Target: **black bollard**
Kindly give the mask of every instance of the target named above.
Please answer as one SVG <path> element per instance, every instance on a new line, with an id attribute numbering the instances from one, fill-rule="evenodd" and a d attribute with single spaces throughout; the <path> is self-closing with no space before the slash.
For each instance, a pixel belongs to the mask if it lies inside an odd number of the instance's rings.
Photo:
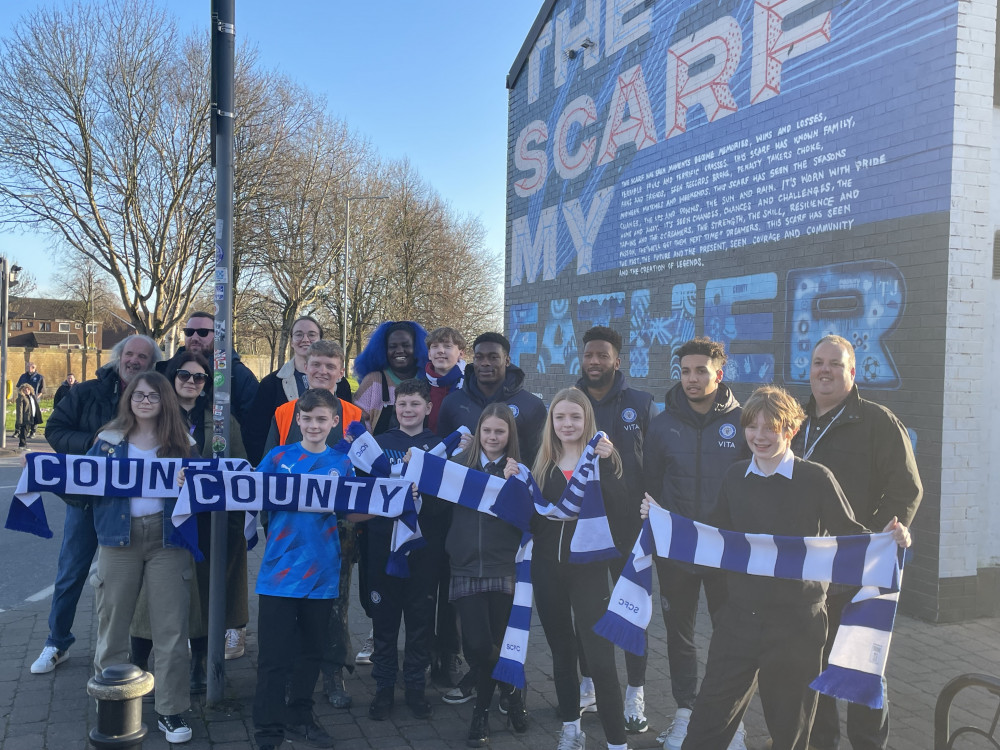
<path id="1" fill-rule="evenodd" d="M 91 730 L 89 737 L 92 746 L 98 750 L 131 750 L 141 748 L 148 729 L 141 719 L 142 697 L 153 689 L 154 677 L 133 664 L 121 664 L 106 668 L 101 674 L 90 679 L 87 686 L 88 694 L 97 699 L 97 727 Z"/>

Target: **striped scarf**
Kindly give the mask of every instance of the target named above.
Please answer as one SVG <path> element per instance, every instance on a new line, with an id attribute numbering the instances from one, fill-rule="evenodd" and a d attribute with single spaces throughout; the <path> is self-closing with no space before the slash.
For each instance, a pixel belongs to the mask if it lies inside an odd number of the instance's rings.
<path id="1" fill-rule="evenodd" d="M 521 688 L 525 686 L 524 668 L 530 629 L 533 589 L 531 579 L 531 559 L 533 543 L 529 528 L 533 512 L 551 519 L 578 521 L 571 543 L 570 563 L 582 563 L 605 559 L 617 555 L 606 517 L 600 486 L 599 459 L 595 450 L 597 443 L 606 435 L 599 431 L 587 445 L 562 495 L 556 503 L 546 501 L 527 468 L 519 464 L 519 473 L 507 480 L 414 450 L 402 477 L 417 484 L 419 491 L 507 521 L 524 532 L 515 561 L 516 579 L 514 601 L 497 664 L 492 675 L 495 679 Z"/>
<path id="2" fill-rule="evenodd" d="M 652 555 L 719 569 L 769 577 L 826 582 L 862 587 L 847 606 L 829 658 L 829 665 L 809 686 L 819 692 L 878 709 L 884 704 L 882 681 L 887 660 L 902 573 L 902 553 L 889 533 L 830 537 L 787 537 L 720 530 L 653 506 L 613 592 L 608 611 L 595 626 L 594 631 L 629 651 L 641 655 L 644 650 L 644 634 L 652 614 Z"/>

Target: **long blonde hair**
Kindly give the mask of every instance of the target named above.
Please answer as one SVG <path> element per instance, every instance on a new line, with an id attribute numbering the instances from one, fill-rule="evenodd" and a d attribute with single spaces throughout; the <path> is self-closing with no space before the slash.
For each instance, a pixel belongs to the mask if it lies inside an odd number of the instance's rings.
<path id="1" fill-rule="evenodd" d="M 562 442 L 555 433 L 553 422 L 553 409 L 563 401 L 569 401 L 581 407 L 584 413 L 583 440 L 588 441 L 597 433 L 596 418 L 588 397 L 580 390 L 574 387 L 561 389 L 554 397 L 550 405 L 546 419 L 540 448 L 532 468 L 532 473 L 540 488 L 544 489 L 544 484 L 551 470 L 558 465 L 564 454 L 564 448 Z M 611 459 L 616 477 L 622 477 L 622 463 L 617 448 L 612 451 Z"/>

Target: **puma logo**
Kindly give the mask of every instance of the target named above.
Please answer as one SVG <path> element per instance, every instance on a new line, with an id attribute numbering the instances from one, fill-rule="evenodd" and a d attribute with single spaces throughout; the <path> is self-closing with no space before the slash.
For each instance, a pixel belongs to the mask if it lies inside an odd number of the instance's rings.
<path id="1" fill-rule="evenodd" d="M 678 428 L 670 428 L 671 432 L 676 434 L 679 438 L 681 435 L 681 430 Z"/>
<path id="2" fill-rule="evenodd" d="M 292 473 L 292 469 L 294 466 L 294 464 L 290 465 L 280 464 L 280 468 L 286 470 L 287 473 Z"/>

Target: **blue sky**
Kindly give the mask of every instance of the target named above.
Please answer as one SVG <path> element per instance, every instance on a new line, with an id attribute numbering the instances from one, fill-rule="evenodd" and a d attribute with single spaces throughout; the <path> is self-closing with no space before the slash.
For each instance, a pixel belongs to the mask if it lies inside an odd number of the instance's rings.
<path id="1" fill-rule="evenodd" d="M 263 67 L 275 68 L 327 98 L 329 110 L 367 138 L 385 159 L 407 156 L 419 172 L 457 211 L 479 216 L 487 230 L 487 247 L 501 253 L 504 248 L 506 183 L 507 105 L 506 76 L 542 4 L 542 0 L 504 0 L 502 4 L 465 0 L 390 0 L 379 3 L 349 3 L 338 0 L 304 0 L 294 4 L 272 0 L 235 0 L 237 41 L 257 46 Z M 0 231 L 0 249 L 36 275 L 40 292 L 44 292 L 54 264 L 46 237 Z M 208 27 L 210 0 L 158 0 L 178 18 L 182 31 Z M 0 32 L 5 38 L 20 15 L 38 7 L 63 5 L 62 1 L 38 2 L 0 2 Z"/>

